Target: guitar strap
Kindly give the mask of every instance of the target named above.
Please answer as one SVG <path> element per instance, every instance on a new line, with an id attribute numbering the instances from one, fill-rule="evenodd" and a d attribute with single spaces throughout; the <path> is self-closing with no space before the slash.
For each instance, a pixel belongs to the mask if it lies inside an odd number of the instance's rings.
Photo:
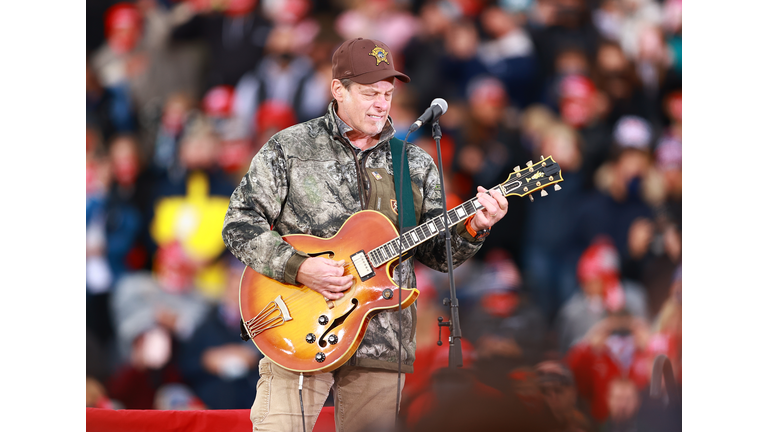
<path id="1" fill-rule="evenodd" d="M 417 225 L 415 214 L 413 193 L 411 187 L 409 166 L 407 155 L 404 159 L 404 163 L 401 167 L 402 148 L 406 144 L 402 141 L 394 137 L 390 139 L 390 147 L 393 166 L 395 190 L 398 206 L 399 214 L 403 222 L 403 232 Z M 402 187 L 403 197 L 400 196 L 400 189 L 401 179 L 408 179 L 407 184 Z M 402 171 L 406 174 L 401 175 Z"/>

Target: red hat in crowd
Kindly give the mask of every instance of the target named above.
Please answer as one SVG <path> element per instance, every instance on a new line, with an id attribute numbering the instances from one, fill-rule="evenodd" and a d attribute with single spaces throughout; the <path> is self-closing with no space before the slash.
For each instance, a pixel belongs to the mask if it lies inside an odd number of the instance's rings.
<path id="1" fill-rule="evenodd" d="M 161 246 L 156 253 L 154 272 L 160 283 L 161 288 L 167 292 L 178 293 L 187 291 L 191 286 L 196 274 L 197 266 L 178 241 L 175 241 Z"/>
<path id="2" fill-rule="evenodd" d="M 208 91 L 206 93 L 202 101 L 203 110 L 207 116 L 222 118 L 231 117 L 234 103 L 234 87 L 227 85 L 221 85 L 212 88 Z"/>
<path id="3" fill-rule="evenodd" d="M 131 50 L 136 44 L 141 34 L 143 24 L 143 20 L 140 10 L 132 3 L 122 2 L 112 6 L 105 12 L 105 33 L 108 43 L 112 49 L 118 52 L 126 52 Z"/>
<path id="4" fill-rule="evenodd" d="M 593 242 L 584 252 L 580 258 L 577 267 L 577 277 L 582 282 L 597 279 L 602 279 L 617 278 L 619 273 L 619 256 L 616 249 L 608 238 L 600 237 Z"/>
<path id="5" fill-rule="evenodd" d="M 592 81 L 585 77 L 580 75 L 570 75 L 563 78 L 560 84 L 559 90 L 560 98 L 559 104 L 562 118 L 565 122 L 573 127 L 580 127 L 588 122 L 592 114 L 592 101 L 596 93 L 596 89 Z"/>
<path id="6" fill-rule="evenodd" d="M 603 288 L 603 298 L 608 309 L 615 311 L 621 309 L 625 303 L 624 293 L 619 281 L 620 279 L 620 261 L 618 252 L 610 239 L 602 236 L 595 239 L 591 245 L 586 249 L 580 258 L 577 267 L 577 277 L 582 284 L 591 281 L 598 280 L 602 282 Z"/>
<path id="7" fill-rule="evenodd" d="M 261 131 L 271 129 L 281 130 L 297 124 L 297 120 L 293 108 L 289 105 L 283 102 L 276 100 L 266 100 L 259 108 L 254 120 L 257 131 Z"/>

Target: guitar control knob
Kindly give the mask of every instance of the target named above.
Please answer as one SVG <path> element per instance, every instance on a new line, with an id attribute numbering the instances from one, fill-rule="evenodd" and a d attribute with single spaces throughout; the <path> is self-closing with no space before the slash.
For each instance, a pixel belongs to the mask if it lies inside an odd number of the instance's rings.
<path id="1" fill-rule="evenodd" d="M 390 289 L 388 288 L 384 290 L 382 294 L 383 298 L 387 300 L 391 299 L 393 296 L 393 291 Z"/>
<path id="2" fill-rule="evenodd" d="M 335 335 L 329 335 L 328 340 L 328 342 L 332 345 L 334 345 L 338 343 L 338 337 Z"/>
<path id="3" fill-rule="evenodd" d="M 320 325 L 324 325 L 328 324 L 329 320 L 329 318 L 325 315 L 321 315 L 318 320 L 318 321 Z"/>
<path id="4" fill-rule="evenodd" d="M 308 333 L 305 339 L 307 343 L 311 344 L 315 342 L 316 340 L 316 336 L 312 333 Z"/>
<path id="5" fill-rule="evenodd" d="M 324 361 L 326 357 L 324 353 L 320 352 L 318 352 L 315 356 L 315 360 L 319 363 L 325 362 Z"/>

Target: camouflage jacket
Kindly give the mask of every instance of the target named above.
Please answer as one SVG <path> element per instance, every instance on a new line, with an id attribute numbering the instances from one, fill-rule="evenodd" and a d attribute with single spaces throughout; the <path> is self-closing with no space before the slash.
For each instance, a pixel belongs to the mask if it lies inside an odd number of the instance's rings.
<path id="1" fill-rule="evenodd" d="M 324 116 L 288 128 L 274 135 L 253 158 L 249 169 L 232 195 L 224 223 L 223 238 L 226 245 L 236 257 L 256 271 L 283 283 L 298 285 L 296 279 L 299 266 L 308 256 L 285 242 L 281 236 L 291 234 L 304 234 L 325 238 L 332 237 L 352 214 L 365 209 L 381 211 L 398 227 L 397 215 L 390 204 L 395 198 L 392 162 L 389 140 L 395 133 L 390 121 L 383 131 L 378 145 L 360 152 L 341 134 L 339 126 L 349 127 L 337 120 L 333 101 Z M 360 347 L 349 361 L 351 365 L 398 370 L 398 311 L 383 311 L 372 318 Z M 442 200 L 438 169 L 430 155 L 415 145 L 408 144 L 407 149 L 416 217 L 419 223 L 442 214 Z M 403 311 L 401 346 L 402 372 L 412 372 L 415 356 L 416 304 Z M 430 268 L 447 273 L 445 240 L 437 236 L 415 248 L 415 258 Z M 483 241 L 477 241 L 468 233 L 464 223 L 452 227 L 453 264 L 457 266 L 473 256 L 481 247 Z M 413 259 L 409 259 L 403 264 L 405 281 L 399 280 L 400 270 L 395 270 L 395 280 L 399 286 L 416 287 Z"/>

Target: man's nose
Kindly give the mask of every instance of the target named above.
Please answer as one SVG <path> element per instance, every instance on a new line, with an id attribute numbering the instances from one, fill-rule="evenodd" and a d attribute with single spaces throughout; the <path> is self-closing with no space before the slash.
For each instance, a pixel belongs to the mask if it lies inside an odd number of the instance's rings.
<path id="1" fill-rule="evenodd" d="M 374 103 L 374 107 L 381 110 L 386 110 L 389 104 L 389 102 L 386 97 L 385 95 L 380 95 L 375 98 Z"/>

